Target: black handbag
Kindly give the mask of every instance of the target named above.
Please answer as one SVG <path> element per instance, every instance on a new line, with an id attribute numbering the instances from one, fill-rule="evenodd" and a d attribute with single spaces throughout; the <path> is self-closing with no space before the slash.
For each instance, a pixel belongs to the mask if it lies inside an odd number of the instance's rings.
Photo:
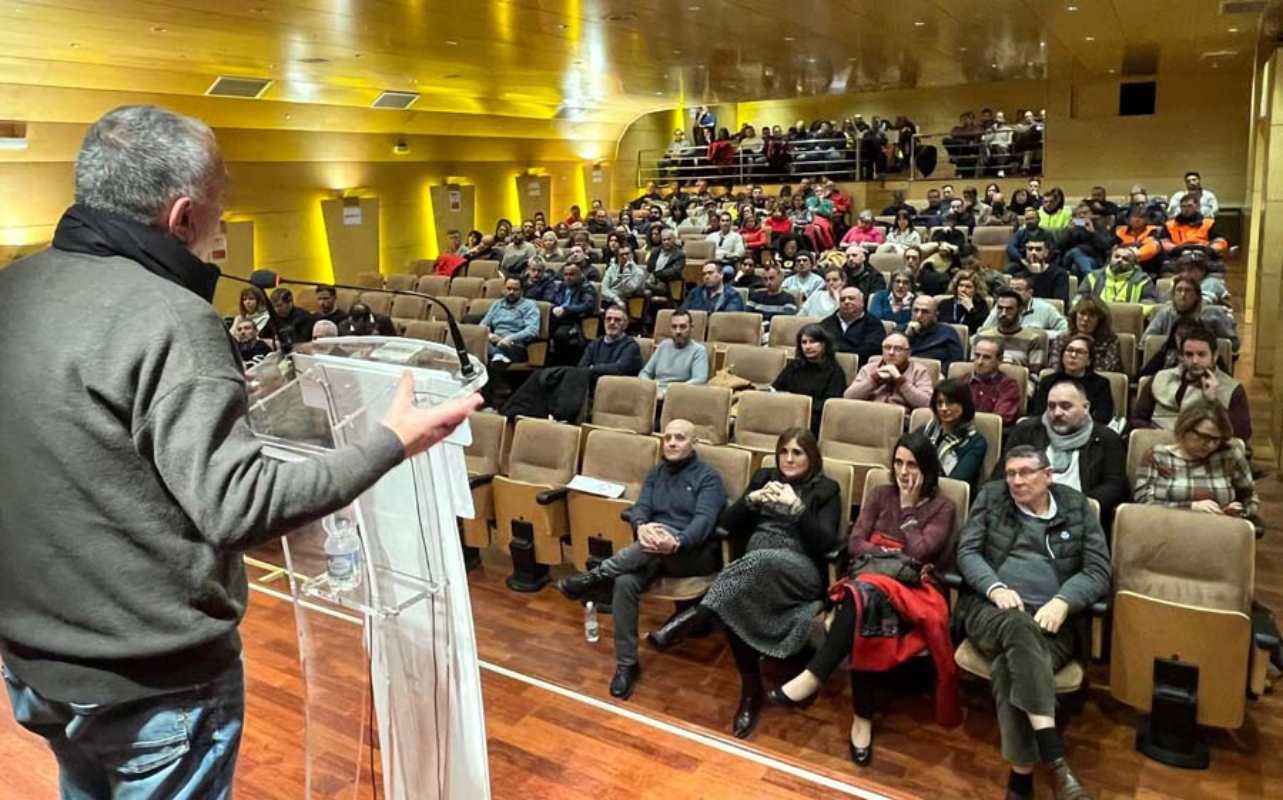
<path id="1" fill-rule="evenodd" d="M 862 554 L 852 560 L 849 570 L 849 577 L 854 578 L 863 574 L 874 574 L 888 576 L 908 586 L 919 586 L 922 582 L 925 572 L 930 568 L 900 551 Z"/>

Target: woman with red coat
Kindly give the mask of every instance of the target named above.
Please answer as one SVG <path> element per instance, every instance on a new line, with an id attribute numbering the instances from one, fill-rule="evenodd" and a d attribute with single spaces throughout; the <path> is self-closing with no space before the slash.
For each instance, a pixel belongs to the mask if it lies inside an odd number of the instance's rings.
<path id="1" fill-rule="evenodd" d="M 770 239 L 770 231 L 759 223 L 757 216 L 753 211 L 745 209 L 741 215 L 741 221 L 740 234 L 746 248 L 760 264 L 760 254 L 768 247 Z"/>
<path id="2" fill-rule="evenodd" d="M 949 632 L 947 599 L 933 572 L 948 564 L 950 537 L 957 524 L 955 505 L 939 492 L 940 465 L 933 445 L 918 431 L 901 436 L 893 451 L 894 483 L 876 488 L 861 508 L 848 545 L 856 568 L 866 556 L 883 556 L 898 552 L 924 567 L 918 585 L 905 584 L 892 577 L 867 571 L 848 577 L 830 588 L 830 597 L 837 605 L 826 640 L 802 673 L 768 694 L 771 703 L 788 707 L 806 707 L 813 701 L 821 686 L 844 659 L 850 662 L 854 717 L 850 734 L 850 756 L 857 766 L 867 766 L 872 760 L 873 686 L 876 674 L 902 665 L 927 649 L 936 667 L 936 721 L 949 726 L 960 724 L 961 714 L 957 691 L 957 675 Z"/>

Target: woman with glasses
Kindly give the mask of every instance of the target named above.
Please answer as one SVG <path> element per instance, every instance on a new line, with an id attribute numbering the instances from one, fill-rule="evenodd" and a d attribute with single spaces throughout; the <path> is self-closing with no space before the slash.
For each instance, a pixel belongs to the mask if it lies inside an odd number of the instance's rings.
<path id="1" fill-rule="evenodd" d="M 892 276 L 890 288 L 875 292 L 869 306 L 869 313 L 880 320 L 893 322 L 897 330 L 903 330 L 911 318 L 913 301 L 915 296 L 912 290 L 913 274 L 906 270 L 900 270 Z"/>
<path id="2" fill-rule="evenodd" d="M 1260 507 L 1249 463 L 1240 440 L 1235 440 L 1229 416 L 1223 407 L 1212 401 L 1200 400 L 1185 407 L 1178 416 L 1175 426 L 1176 443 L 1154 446 L 1143 460 L 1138 475 L 1135 497 L 1136 503 L 1150 503 L 1200 512 L 1255 519 Z"/>
<path id="3" fill-rule="evenodd" d="M 1054 366 L 1055 371 L 1045 375 L 1039 381 L 1035 393 L 1028 404 L 1028 415 L 1041 416 L 1046 409 L 1048 395 L 1052 387 L 1064 380 L 1071 379 L 1080 383 L 1086 393 L 1092 419 L 1106 426 L 1113 420 L 1115 409 L 1109 380 L 1094 371 L 1093 338 L 1087 335 L 1078 333 L 1069 335 L 1061 351 L 1060 360 Z"/>
<path id="4" fill-rule="evenodd" d="M 1069 313 L 1070 332 L 1056 337 L 1050 344 L 1048 363 L 1054 365 L 1060 363 L 1060 353 L 1071 335 L 1087 335 L 1092 341 L 1093 368 L 1098 371 L 1123 372 L 1120 344 L 1117 336 L 1112 330 L 1110 313 L 1107 305 L 1097 297 L 1085 296 L 1078 300 Z"/>

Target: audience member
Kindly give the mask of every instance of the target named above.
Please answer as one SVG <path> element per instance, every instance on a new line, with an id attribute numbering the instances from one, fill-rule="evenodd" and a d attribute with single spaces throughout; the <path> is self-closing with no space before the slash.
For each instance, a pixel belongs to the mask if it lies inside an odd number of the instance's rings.
<path id="1" fill-rule="evenodd" d="M 809 706 L 832 673 L 845 662 L 849 664 L 854 716 L 849 738 L 849 754 L 856 766 L 868 766 L 873 758 L 872 731 L 877 676 L 929 651 L 937 670 L 936 722 L 949 727 L 961 723 L 956 672 L 948 630 L 948 605 L 944 590 L 930 571 L 916 587 L 872 569 L 857 573 L 856 569 L 873 561 L 916 568 L 924 564 L 940 569 L 951 563 L 950 538 L 958 523 L 958 509 L 939 491 L 940 465 L 932 445 L 918 432 L 902 435 L 892 451 L 893 482 L 873 489 L 850 533 L 848 549 L 852 557 L 852 572 L 829 590 L 830 599 L 838 603 L 824 642 L 802 672 L 770 693 L 770 703 L 794 709 Z M 876 627 L 878 635 L 865 637 L 866 630 Z"/>
<path id="2" fill-rule="evenodd" d="M 311 340 L 313 341 L 324 338 L 333 338 L 339 335 L 338 327 L 333 321 L 322 319 L 318 319 L 314 322 L 311 334 Z"/>
<path id="3" fill-rule="evenodd" d="M 552 352 L 555 364 L 567 365 L 578 363 L 586 343 L 582 327 L 583 320 L 593 315 L 598 307 L 598 299 L 596 291 L 592 284 L 584 280 L 580 267 L 576 264 L 567 263 L 562 274 L 562 280 L 556 286 L 550 298 L 549 324 Z"/>
<path id="4" fill-rule="evenodd" d="M 561 247 L 558 242 L 557 234 L 551 230 L 545 230 L 538 240 L 537 246 L 539 250 L 539 254 L 546 262 L 560 262 L 564 261 L 566 256 L 565 252 Z"/>
<path id="5" fill-rule="evenodd" d="M 261 289 L 254 287 L 247 287 L 240 292 L 238 307 L 238 316 L 249 317 L 254 323 L 260 334 L 268 324 L 271 315 L 268 309 L 268 302 Z"/>
<path id="6" fill-rule="evenodd" d="M 1169 259 L 1190 248 L 1198 248 L 1211 251 L 1218 258 L 1228 254 L 1229 244 L 1216 226 L 1214 217 L 1205 215 L 1200 211 L 1198 198 L 1191 194 L 1187 194 L 1180 198 L 1179 214 L 1169 219 L 1165 225 L 1166 237 L 1161 240 L 1161 246 Z"/>
<path id="7" fill-rule="evenodd" d="M 886 241 L 886 237 L 881 228 L 875 225 L 874 216 L 870 210 L 866 209 L 861 211 L 857 219 L 857 224 L 849 229 L 840 241 L 840 246 L 858 245 L 875 249 Z"/>
<path id="8" fill-rule="evenodd" d="M 989 444 L 974 426 L 975 408 L 968 381 L 949 379 L 941 382 L 934 387 L 931 400 L 932 418 L 921 430 L 934 449 L 939 460 L 943 476 L 969 483 L 974 495 L 984 480 L 983 467 Z"/>
<path id="9" fill-rule="evenodd" d="M 723 212 L 717 218 L 718 229 L 708 235 L 706 239 L 715 245 L 715 258 L 722 265 L 724 270 L 729 269 L 733 273 L 734 265 L 746 254 L 746 248 L 742 236 L 732 226 L 732 219 L 729 213 Z"/>
<path id="10" fill-rule="evenodd" d="M 374 313 L 365 303 L 354 303 L 349 310 L 349 314 L 343 325 L 338 328 L 341 336 L 397 336 L 398 332 L 391 318 L 385 315 Z"/>
<path id="11" fill-rule="evenodd" d="M 766 268 L 766 286 L 751 293 L 746 308 L 750 312 L 761 313 L 765 327 L 769 328 L 772 318 L 781 315 L 793 315 L 797 313 L 797 300 L 795 295 L 782 289 L 782 270 L 778 265 L 772 264 Z"/>
<path id="12" fill-rule="evenodd" d="M 1065 759 L 1063 742 L 1055 726 L 1055 673 L 1077 654 L 1078 618 L 1110 589 L 1110 561 L 1104 531 L 1083 494 L 1055 482 L 1045 449 L 1023 446 L 1010 448 L 1002 466 L 1005 483 L 991 483 L 982 489 L 963 528 L 956 561 L 965 583 L 954 610 L 955 623 L 978 651 L 991 660 L 1001 659 L 1002 668 L 994 670 L 989 683 L 996 703 L 1003 755 L 1010 764 L 1008 798 L 1033 798 L 1033 768 L 1039 760 L 1050 769 L 1056 798 L 1088 798 Z"/>
<path id="13" fill-rule="evenodd" d="M 1056 336 L 1051 340 L 1047 362 L 1052 365 L 1060 363 L 1061 350 L 1071 336 L 1080 335 L 1090 337 L 1092 344 L 1092 366 L 1096 371 L 1123 372 L 1124 368 L 1121 356 L 1121 347 L 1118 337 L 1112 330 L 1112 324 L 1108 306 L 1096 297 L 1081 297 L 1070 312 L 1069 316 L 1072 321 L 1072 331 Z"/>
<path id="14" fill-rule="evenodd" d="M 681 308 L 690 311 L 704 311 L 710 313 L 726 311 L 745 311 L 744 298 L 732 287 L 726 285 L 720 263 L 714 261 L 704 263 L 701 272 L 703 284 L 685 295 Z"/>
<path id="15" fill-rule="evenodd" d="M 336 307 L 337 295 L 336 289 L 332 286 L 319 286 L 314 290 L 319 313 L 313 316 L 316 321 L 325 320 L 331 322 L 337 327 L 341 327 L 343 323 L 347 318 L 348 314 Z"/>
<path id="16" fill-rule="evenodd" d="M 941 226 L 932 230 L 927 242 L 920 247 L 924 258 L 923 267 L 929 267 L 939 273 L 948 273 L 960 268 L 962 258 L 971 254 L 966 227 L 959 227 L 963 224 L 957 211 L 951 210 L 944 215 Z M 942 282 L 947 284 L 947 274 Z"/>
<path id="17" fill-rule="evenodd" d="M 934 298 L 926 295 L 919 295 L 914 301 L 912 307 L 912 318 L 905 328 L 905 333 L 911 344 L 911 356 L 916 357 L 934 359 L 940 362 L 942 374 L 947 374 L 951 362 L 963 359 L 964 353 L 962 343 L 957 333 L 952 327 L 938 323 L 938 311 Z"/>
<path id="18" fill-rule="evenodd" d="M 837 311 L 840 301 L 840 293 L 845 284 L 845 275 L 842 267 L 830 266 L 824 272 L 824 284 L 822 289 L 811 293 L 798 312 L 799 316 L 822 319 Z"/>
<path id="19" fill-rule="evenodd" d="M 857 354 L 861 362 L 866 362 L 880 352 L 886 333 L 881 320 L 866 312 L 863 292 L 849 285 L 839 291 L 839 306 L 836 312 L 822 321 L 821 326 L 836 345 L 838 352 Z"/>
<path id="20" fill-rule="evenodd" d="M 1092 214 L 1096 217 L 1101 218 L 1101 223 L 1107 227 L 1111 221 L 1118 217 L 1121 210 L 1119 206 L 1108 199 L 1107 190 L 1102 186 L 1093 186 L 1090 192 L 1090 196 L 1083 201 L 1089 208 Z"/>
<path id="21" fill-rule="evenodd" d="M 1136 252 L 1129 247 L 1120 246 L 1113 249 L 1108 266 L 1091 272 L 1081 283 L 1078 290 L 1079 296 L 1093 296 L 1107 303 L 1139 303 L 1149 305 L 1158 302 L 1153 278 L 1138 266 Z"/>
<path id="22" fill-rule="evenodd" d="M 1070 305 L 1069 288 L 1069 274 L 1065 269 L 1050 261 L 1050 252 L 1046 243 L 1041 241 L 1032 241 L 1026 244 L 1026 257 L 1021 263 L 1010 265 L 1006 271 L 1012 279 L 1019 277 L 1027 278 L 1033 297 L 1047 299 L 1059 299 L 1065 308 Z"/>
<path id="23" fill-rule="evenodd" d="M 816 291 L 823 289 L 825 281 L 813 271 L 813 257 L 808 253 L 799 253 L 795 261 L 795 272 L 784 280 L 781 287 L 783 291 L 800 296 L 800 300 L 804 302 L 808 298 Z"/>
<path id="24" fill-rule="evenodd" d="M 272 291 L 270 298 L 276 317 L 276 323 L 280 328 L 277 332 L 278 336 L 287 340 L 290 345 L 310 341 L 314 317 L 303 309 L 295 305 L 292 291 L 284 287 L 278 287 Z"/>
<path id="25" fill-rule="evenodd" d="M 973 344 L 973 370 L 968 381 L 968 385 L 976 411 L 996 414 L 1002 418 L 1005 430 L 1013 426 L 1020 415 L 1021 386 L 1014 379 L 1002 373 L 1000 367 L 1003 362 L 1003 340 L 999 337 L 980 337 Z"/>
<path id="26" fill-rule="evenodd" d="M 1100 424 L 1109 425 L 1114 421 L 1115 404 L 1109 380 L 1096 372 L 1094 366 L 1093 347 L 1094 341 L 1090 335 L 1078 333 L 1067 335 L 1056 360 L 1051 361 L 1053 371 L 1039 379 L 1036 390 L 1029 402 L 1028 413 L 1032 416 L 1041 416 L 1046 409 L 1049 392 L 1054 385 L 1068 380 L 1077 381 L 1082 387 L 1089 404 L 1092 419 Z"/>
<path id="27" fill-rule="evenodd" d="M 1013 264 L 1020 263 L 1025 257 L 1027 244 L 1032 241 L 1043 242 L 1049 252 L 1053 248 L 1055 241 L 1054 234 L 1041 228 L 1037 209 L 1031 206 L 1025 209 L 1023 213 L 1023 224 L 1014 231 L 1006 246 L 1006 250 L 1008 261 Z"/>
<path id="28" fill-rule="evenodd" d="M 1063 191 L 1058 187 L 1053 187 L 1043 196 L 1041 206 L 1038 211 L 1040 227 L 1045 230 L 1057 235 L 1071 225 L 1071 211 L 1065 205 Z"/>
<path id="29" fill-rule="evenodd" d="M 558 290 L 558 281 L 556 275 L 547 269 L 547 265 L 542 256 L 537 256 L 528 262 L 523 278 L 523 295 L 527 298 L 535 301 L 552 302 Z"/>
<path id="30" fill-rule="evenodd" d="M 1232 303 L 1231 296 L 1223 279 L 1219 276 L 1209 274 L 1209 261 L 1205 253 L 1192 251 L 1182 255 L 1176 262 L 1176 271 L 1178 275 L 1194 281 L 1200 286 L 1203 305 L 1226 307 L 1232 318 Z"/>
<path id="31" fill-rule="evenodd" d="M 1159 240 L 1162 230 L 1158 225 L 1150 224 L 1145 207 L 1133 204 L 1127 211 L 1126 224 L 1115 228 L 1115 241 L 1118 246 L 1129 248 L 1134 252 L 1136 261 L 1149 277 L 1157 277 L 1161 268 L 1163 251 Z"/>
<path id="32" fill-rule="evenodd" d="M 913 276 L 908 270 L 901 270 L 892 275 L 890 288 L 875 293 L 868 309 L 872 315 L 885 322 L 892 322 L 896 329 L 902 330 L 909 322 L 912 312 L 912 306 L 915 296 L 912 290 Z"/>
<path id="33" fill-rule="evenodd" d="M 973 344 L 984 337 L 995 337 L 1001 339 L 1003 344 L 1003 357 L 1006 362 L 1024 366 L 1030 370 L 1031 379 L 1047 364 L 1047 333 L 1040 329 L 1022 326 L 1023 314 L 1022 297 L 1015 291 L 1009 289 L 999 293 L 995 301 L 995 306 L 996 326 L 984 328 L 973 337 Z"/>
<path id="34" fill-rule="evenodd" d="M 633 249 L 622 244 L 616 255 L 616 260 L 608 266 L 602 281 L 601 293 L 603 304 L 620 304 L 626 307 L 629 299 L 642 293 L 647 277 L 646 271 L 633 260 Z"/>
<path id="35" fill-rule="evenodd" d="M 505 248 L 499 268 L 502 273 L 507 276 L 520 276 L 524 271 L 529 261 L 539 254 L 538 248 L 526 238 L 525 225 L 523 229 L 512 233 L 511 239 Z"/>
<path id="36" fill-rule="evenodd" d="M 1236 324 L 1230 310 L 1222 306 L 1203 304 L 1201 283 L 1181 275 L 1173 280 L 1171 301 L 1160 305 L 1145 330 L 1144 336 L 1168 336 L 1179 320 L 1186 319 L 1194 321 L 1211 331 L 1216 337 L 1230 340 L 1232 353 L 1237 354 L 1239 345 Z"/>
<path id="37" fill-rule="evenodd" d="M 1241 442 L 1235 441 L 1232 426 L 1225 408 L 1213 401 L 1199 400 L 1183 407 L 1174 425 L 1175 443 L 1156 445 L 1144 458 L 1137 476 L 1136 502 L 1186 509 L 1193 511 L 1252 519 L 1255 525 L 1260 506 L 1249 462 Z"/>
<path id="38" fill-rule="evenodd" d="M 1184 336 L 1181 345 L 1181 357 L 1179 366 L 1162 369 L 1139 391 L 1130 419 L 1132 428 L 1157 428 L 1174 431 L 1176 420 L 1183 409 L 1201 400 L 1218 403 L 1227 410 L 1236 437 L 1250 443 L 1252 428 L 1250 411 L 1245 387 L 1216 365 L 1216 337 L 1205 328 L 1195 327 Z"/>
<path id="39" fill-rule="evenodd" d="M 609 306 L 603 314 L 604 333 L 586 346 L 578 362 L 579 367 L 589 369 L 592 382 L 603 375 L 636 376 L 643 367 L 640 348 L 636 340 L 626 333 L 628 319 L 626 311 L 618 306 Z"/>
<path id="40" fill-rule="evenodd" d="M 685 253 L 673 229 L 665 227 L 660 231 L 660 245 L 649 252 L 647 259 L 647 288 L 657 295 L 668 297 L 668 283 L 682 278 L 686 262 Z"/>
<path id="41" fill-rule="evenodd" d="M 704 345 L 691 339 L 691 318 L 689 312 L 679 309 L 670 316 L 670 338 L 660 343 L 640 372 L 640 377 L 657 382 L 657 396 L 662 399 L 668 387 L 674 383 L 707 384 L 710 371 L 710 362 Z"/>
<path id="42" fill-rule="evenodd" d="M 882 355 L 871 359 L 858 373 L 844 393 L 845 398 L 894 404 L 904 407 L 906 411 L 929 406 L 933 386 L 930 373 L 926 367 L 910 359 L 910 342 L 903 333 L 891 333 L 882 342 Z"/>
<path id="43" fill-rule="evenodd" d="M 790 658 L 808 647 L 814 617 L 822 610 L 827 578 L 826 556 L 840 542 L 841 496 L 837 483 L 823 474 L 823 461 L 814 436 L 806 429 L 794 428 L 780 434 L 775 450 L 776 465 L 756 471 L 743 495 L 723 515 L 722 524 L 733 538 L 746 542 L 744 554 L 722 569 L 699 604 L 686 609 L 647 639 L 660 649 L 667 649 L 687 628 L 700 622 L 720 621 L 741 678 L 741 697 L 731 728 L 737 738 L 748 738 L 756 726 L 765 695 L 759 664 L 763 655 L 779 659 Z"/>
<path id="44" fill-rule="evenodd" d="M 989 313 L 989 307 L 986 297 L 986 288 L 975 272 L 963 269 L 954 274 L 947 293 L 953 295 L 941 303 L 938 310 L 940 318 L 946 323 L 965 325 L 972 335 L 978 331 Z"/>
<path id="45" fill-rule="evenodd" d="M 663 431 L 662 462 L 649 470 L 637 501 L 628 513 L 638 539 L 594 568 L 558 581 L 557 587 L 568 599 L 577 600 L 613 580 L 612 606 L 616 669 L 609 688 L 612 696 L 622 700 L 630 698 L 641 672 L 638 656 L 638 620 L 640 599 L 647 586 L 659 576 L 682 577 L 715 574 L 721 563 L 720 550 L 713 532 L 726 503 L 726 492 L 718 472 L 700 460 L 694 448 L 694 425 L 683 419 L 671 420 Z"/>
<path id="46" fill-rule="evenodd" d="M 903 252 L 904 269 L 912 274 L 914 292 L 933 296 L 947 293 L 950 281 L 949 263 L 933 258 L 923 261 L 923 250 L 916 247 L 908 247 Z"/>
<path id="47" fill-rule="evenodd" d="M 1065 316 L 1046 300 L 1034 296 L 1032 282 L 1027 276 L 1019 275 L 1010 278 L 1007 289 L 1016 292 L 1022 303 L 1020 323 L 1022 327 L 1040 329 L 1046 331 L 1049 337 L 1069 331 L 1069 326 Z M 997 324 L 997 308 L 995 299 L 995 304 L 988 317 L 982 325 L 982 329 L 992 327 Z M 993 294 L 995 298 L 1001 294 L 1001 290 Z"/>
<path id="48" fill-rule="evenodd" d="M 886 234 L 884 243 L 878 247 L 878 252 L 902 252 L 909 247 L 919 247 L 923 244 L 920 232 L 913 225 L 913 214 L 911 210 L 901 209 L 895 213 L 895 218 L 893 224 Z"/>
<path id="49" fill-rule="evenodd" d="M 1081 279 L 1085 277 L 1101 267 L 1113 244 L 1113 235 L 1102 220 L 1099 228 L 1089 204 L 1083 203 L 1075 207 L 1072 213 L 1071 223 L 1064 236 L 1063 245 L 1064 252 L 1063 263 L 1066 268 Z"/>
<path id="50" fill-rule="evenodd" d="M 1200 215 L 1211 219 L 1219 212 L 1219 203 L 1214 193 L 1202 187 L 1201 182 L 1201 177 L 1198 172 L 1192 171 L 1184 175 L 1185 190 L 1175 192 L 1171 195 L 1167 211 L 1168 215 L 1174 217 L 1182 212 L 1183 197 L 1192 196 L 1196 202 Z"/>
<path id="51" fill-rule="evenodd" d="M 872 297 L 875 293 L 887 289 L 887 284 L 884 275 L 869 263 L 867 253 L 861 246 L 848 246 L 845 252 L 846 256 L 844 267 L 846 286 L 859 289 L 865 298 Z"/>
<path id="52" fill-rule="evenodd" d="M 267 343 L 260 339 L 253 319 L 248 316 L 238 316 L 233 320 L 231 331 L 236 344 L 237 353 L 241 360 L 243 367 L 247 370 L 255 366 L 271 353 L 271 349 Z"/>
<path id="53" fill-rule="evenodd" d="M 523 296 L 521 281 L 511 276 L 505 282 L 505 292 L 502 298 L 491 305 L 479 323 L 488 333 L 488 358 L 491 363 L 521 363 L 527 361 L 527 343 L 540 334 L 540 312 L 535 302 Z"/>
<path id="54" fill-rule="evenodd" d="M 807 396 L 812 399 L 810 425 L 812 432 L 818 436 L 824 403 L 829 399 L 842 397 L 847 384 L 845 374 L 836 360 L 836 352 L 833 341 L 819 324 L 808 324 L 798 330 L 795 353 L 771 385 L 774 390 Z"/>

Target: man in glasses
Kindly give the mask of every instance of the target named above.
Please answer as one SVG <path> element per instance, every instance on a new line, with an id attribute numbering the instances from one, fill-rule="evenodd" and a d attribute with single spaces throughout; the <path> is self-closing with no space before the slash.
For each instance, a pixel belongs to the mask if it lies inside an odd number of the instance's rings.
<path id="1" fill-rule="evenodd" d="M 1139 393 L 1130 421 L 1132 428 L 1159 428 L 1172 431 L 1181 410 L 1202 398 L 1221 404 L 1229 414 L 1235 437 L 1249 443 L 1252 431 L 1250 410 L 1245 387 L 1217 366 L 1217 337 L 1210 331 L 1200 326 L 1188 332 L 1181 345 L 1180 364 L 1158 372 L 1150 383 Z"/>
<path id="2" fill-rule="evenodd" d="M 910 341 L 904 333 L 894 333 L 885 337 L 881 346 L 881 358 L 874 358 L 860 370 L 844 394 L 844 398 L 896 404 L 905 408 L 907 414 L 911 409 L 928 407 L 933 390 L 931 376 L 926 367 L 919 363 L 910 360 Z"/>
<path id="3" fill-rule="evenodd" d="M 996 702 L 1003 754 L 1010 765 L 1007 797 L 1033 798 L 1033 769 L 1040 761 L 1050 772 L 1056 798 L 1081 800 L 1090 797 L 1066 762 L 1063 743 L 1055 727 L 1055 672 L 1086 650 L 1085 611 L 1110 588 L 1110 561 L 1103 529 L 1083 493 L 1055 482 L 1046 450 L 1024 444 L 1008 450 L 1000 468 L 1006 482 L 992 482 L 983 488 L 960 535 L 957 564 L 965 585 L 954 611 L 954 626 L 964 631 L 970 646 L 991 661 L 991 688 Z"/>

